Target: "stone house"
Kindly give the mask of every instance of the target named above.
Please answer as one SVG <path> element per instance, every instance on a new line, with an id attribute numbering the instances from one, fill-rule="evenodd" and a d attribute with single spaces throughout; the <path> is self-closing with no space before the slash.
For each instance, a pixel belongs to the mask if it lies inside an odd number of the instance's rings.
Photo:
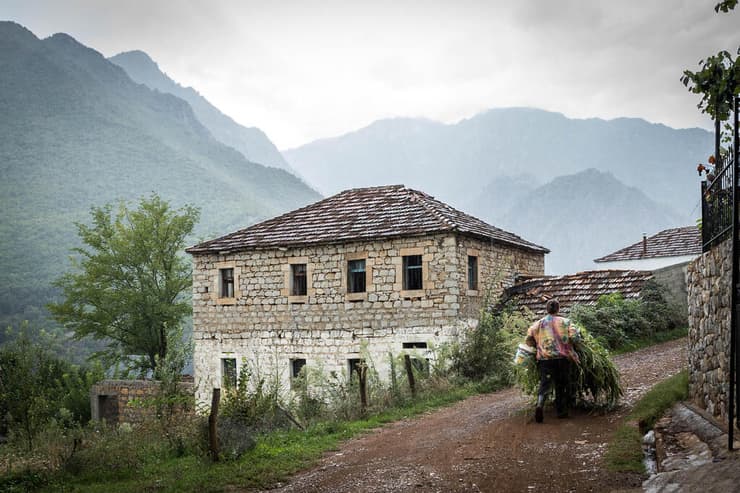
<path id="1" fill-rule="evenodd" d="M 194 261 L 193 314 L 194 368 L 198 402 L 209 402 L 211 388 L 234 384 L 241 373 L 277 378 L 286 389 L 304 366 L 347 376 L 362 359 L 369 358 L 382 379 L 389 374 L 389 356 L 412 350 L 418 358 L 434 359 L 434 347 L 456 340 L 475 323 L 487 289 L 495 296 L 512 283 L 516 275 L 541 276 L 544 272 L 544 256 L 549 250 L 452 208 L 424 193 L 398 185 L 349 190 L 294 211 L 187 249 Z"/>
<path id="2" fill-rule="evenodd" d="M 655 280 L 666 288 L 666 299 L 681 306 L 683 310 L 688 310 L 688 294 L 686 281 L 689 264 L 702 254 L 702 246 L 701 233 L 696 225 L 663 230 L 649 237 L 644 235 L 642 240 L 605 256 L 594 260 L 600 269 L 633 269 L 647 271 L 651 271 Z"/>
<path id="3" fill-rule="evenodd" d="M 702 251 L 701 233 L 696 225 L 663 230 L 651 236 L 643 235 L 642 240 L 604 256 L 594 260 L 599 269 L 625 269 L 649 271 L 654 271 L 679 264 L 684 266 L 701 255 Z"/>

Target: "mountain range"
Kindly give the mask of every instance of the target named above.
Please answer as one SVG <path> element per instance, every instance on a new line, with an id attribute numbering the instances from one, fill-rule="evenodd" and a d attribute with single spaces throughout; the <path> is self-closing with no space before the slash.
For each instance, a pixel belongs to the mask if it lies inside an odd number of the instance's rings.
<path id="1" fill-rule="evenodd" d="M 108 59 L 63 33 L 42 40 L 18 24 L 0 21 L 0 181 L 0 243 L 0 323 L 39 316 L 55 292 L 50 282 L 68 268 L 67 254 L 77 243 L 75 222 L 87 221 L 89 208 L 120 200 L 135 200 L 154 191 L 177 207 L 189 202 L 203 209 L 194 239 L 224 233 L 319 199 L 320 195 L 296 175 L 326 194 L 355 187 L 400 183 L 425 191 L 463 210 L 553 250 L 546 260 L 547 273 L 567 273 L 594 267 L 590 260 L 637 241 L 643 233 L 692 223 L 699 214 L 695 163 L 706 159 L 712 148 L 712 134 L 700 129 L 674 129 L 635 118 L 570 120 L 561 114 L 526 108 L 493 109 L 452 125 L 414 117 L 381 120 L 349 134 L 317 141 L 280 153 L 260 129 L 241 126 L 201 96 L 194 88 L 184 87 L 166 75 L 150 57 L 141 51 L 125 52 Z"/>
<path id="2" fill-rule="evenodd" d="M 64 33 L 41 40 L 17 23 L 0 22 L 0 201 L 3 213 L 0 223 L 0 314 L 3 322 L 14 317 L 33 318 L 54 293 L 50 282 L 71 266 L 66 258 L 77 241 L 75 222 L 89 220 L 89 208 L 118 200 L 134 201 L 155 191 L 175 207 L 190 203 L 203 211 L 193 239 L 225 233 L 319 199 L 319 195 L 293 174 L 249 161 L 242 152 L 222 142 L 203 124 L 191 105 L 181 98 L 134 82 L 123 69 Z"/>
<path id="3" fill-rule="evenodd" d="M 250 161 L 264 165 L 283 169 L 293 172 L 289 165 L 273 143 L 269 139 L 261 129 L 254 127 L 244 127 L 222 112 L 191 87 L 183 87 L 161 71 L 158 65 L 144 52 L 137 50 L 121 53 L 108 59 L 124 69 L 128 76 L 133 80 L 150 88 L 166 94 L 171 94 L 187 102 L 191 107 L 197 118 L 212 134 L 216 139 L 240 152 Z"/>
<path id="4" fill-rule="evenodd" d="M 400 182 L 429 193 L 454 206 L 552 249 L 546 260 L 547 273 L 562 274 L 595 267 L 591 260 L 639 240 L 641 232 L 654 233 L 666 228 L 693 224 L 699 215 L 699 181 L 694 168 L 712 152 L 712 134 L 702 129 L 676 129 L 634 118 L 602 119 L 570 119 L 558 113 L 528 108 L 493 109 L 451 125 L 425 119 L 399 118 L 376 121 L 368 126 L 337 137 L 318 140 L 283 153 L 293 168 L 326 195 L 347 188 Z M 575 238 L 581 239 L 577 250 L 566 240 Z"/>

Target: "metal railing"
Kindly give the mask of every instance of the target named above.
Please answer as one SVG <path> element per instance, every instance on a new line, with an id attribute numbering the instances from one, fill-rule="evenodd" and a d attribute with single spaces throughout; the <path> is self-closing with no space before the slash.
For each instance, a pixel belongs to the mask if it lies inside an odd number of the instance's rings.
<path id="1" fill-rule="evenodd" d="M 702 202 L 702 223 L 701 227 L 703 251 L 707 251 L 714 245 L 724 240 L 730 234 L 733 224 L 732 206 L 733 198 L 734 162 L 736 154 L 731 147 L 726 156 L 720 158 L 716 167 L 718 171 L 712 181 L 705 181 L 701 182 Z"/>

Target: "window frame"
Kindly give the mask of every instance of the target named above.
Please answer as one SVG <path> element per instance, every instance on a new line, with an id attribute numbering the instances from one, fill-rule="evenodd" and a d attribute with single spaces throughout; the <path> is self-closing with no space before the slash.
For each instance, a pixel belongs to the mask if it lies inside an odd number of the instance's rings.
<path id="1" fill-rule="evenodd" d="M 427 291 L 435 288 L 435 283 L 430 278 L 429 263 L 433 258 L 433 254 L 429 253 L 425 253 L 425 247 L 412 247 L 410 248 L 401 248 L 398 253 L 398 256 L 393 259 L 396 270 L 394 286 L 395 291 L 400 292 L 400 296 L 405 299 L 421 299 L 425 298 Z M 403 258 L 409 256 L 414 256 L 421 255 L 421 289 L 404 289 L 404 263 Z"/>
<path id="2" fill-rule="evenodd" d="M 304 304 L 308 303 L 310 298 L 314 293 L 312 276 L 313 272 L 313 268 L 307 256 L 289 257 L 285 259 L 285 263 L 281 267 L 283 274 L 283 286 L 280 291 L 282 296 L 287 300 L 288 304 Z M 305 264 L 306 295 L 293 295 L 293 266 L 298 264 Z"/>
<path id="3" fill-rule="evenodd" d="M 341 265 L 341 269 L 342 287 L 346 302 L 367 301 L 369 293 L 374 292 L 372 269 L 372 263 L 367 251 L 355 252 L 345 253 L 344 260 Z M 350 292 L 350 262 L 362 260 L 365 262 L 365 291 L 355 292 Z"/>
<path id="4" fill-rule="evenodd" d="M 230 355 L 226 356 L 222 355 L 220 359 L 221 387 L 227 390 L 234 389 L 238 386 L 238 366 L 237 357 Z M 233 361 L 233 374 L 232 376 L 227 368 L 227 361 Z"/>
<path id="5" fill-rule="evenodd" d="M 367 293 L 367 264 L 366 259 L 352 259 L 347 261 L 347 293 L 352 294 Z M 359 263 L 362 263 L 362 270 L 353 270 L 352 265 L 354 263 Z M 361 286 L 361 288 L 354 287 L 356 284 Z"/>
<path id="6" fill-rule="evenodd" d="M 291 389 L 296 389 L 306 384 L 305 378 L 302 382 L 299 386 L 298 384 L 297 379 L 303 369 L 307 367 L 307 362 L 306 358 L 299 358 L 290 358 L 289 362 L 289 366 L 290 384 Z M 298 370 L 296 373 L 296 365 L 298 365 Z"/>
<path id="7" fill-rule="evenodd" d="M 481 262 L 482 258 L 479 250 L 474 248 L 469 248 L 466 251 L 467 259 L 465 266 L 466 267 L 465 290 L 467 296 L 481 296 Z M 476 269 L 475 274 L 476 285 L 475 289 L 471 289 L 470 284 L 470 257 L 476 257 L 475 265 Z"/>
<path id="8" fill-rule="evenodd" d="M 479 283 L 479 257 L 475 255 L 467 255 L 467 287 L 468 291 L 478 291 Z M 473 265 L 471 267 L 471 260 Z"/>
<path id="9" fill-rule="evenodd" d="M 293 296 L 300 297 L 307 296 L 308 290 L 308 286 L 307 277 L 308 273 L 307 264 L 303 263 L 294 263 L 290 265 L 291 270 L 290 283 L 290 295 Z"/>
<path id="10" fill-rule="evenodd" d="M 234 269 L 230 267 L 219 269 L 220 288 L 219 293 L 219 298 L 234 298 L 234 293 L 235 289 L 234 284 L 235 279 L 234 276 Z M 225 277 L 228 273 L 229 277 Z M 229 286 L 230 288 L 230 294 L 229 291 Z"/>
<path id="11" fill-rule="evenodd" d="M 364 358 L 357 357 L 355 358 L 347 358 L 348 380 L 351 386 L 352 382 L 353 372 L 357 372 L 359 380 L 359 371 L 358 367 L 362 364 L 368 364 Z"/>
<path id="12" fill-rule="evenodd" d="M 217 305 L 235 305 L 242 294 L 239 288 L 240 286 L 241 268 L 237 266 L 236 261 L 228 261 L 216 262 L 214 265 L 214 270 L 212 282 L 212 289 L 210 289 L 211 297 Z M 231 269 L 233 280 L 233 297 L 222 296 L 223 280 L 223 272 Z"/>

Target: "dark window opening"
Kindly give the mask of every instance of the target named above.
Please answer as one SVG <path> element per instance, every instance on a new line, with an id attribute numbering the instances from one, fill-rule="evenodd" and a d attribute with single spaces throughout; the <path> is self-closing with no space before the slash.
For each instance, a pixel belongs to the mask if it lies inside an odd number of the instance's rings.
<path id="1" fill-rule="evenodd" d="M 349 372 L 350 379 L 351 381 L 355 373 L 359 376 L 360 369 L 365 363 L 364 359 L 358 358 L 352 358 L 348 360 Z"/>
<path id="2" fill-rule="evenodd" d="M 366 291 L 366 262 L 363 258 L 359 260 L 352 260 L 348 262 L 347 276 L 348 274 L 347 284 L 349 293 L 361 293 Z"/>
<path id="3" fill-rule="evenodd" d="M 98 395 L 98 419 L 103 420 L 109 424 L 118 424 L 119 418 L 119 412 L 117 396 L 115 395 Z"/>
<path id="4" fill-rule="evenodd" d="M 411 349 L 416 348 L 425 349 L 428 347 L 426 342 L 405 342 L 401 344 L 404 349 Z"/>
<path id="5" fill-rule="evenodd" d="M 291 360 L 291 378 L 296 378 L 300 376 L 301 370 L 305 367 L 306 363 L 306 359 L 299 358 Z"/>
<path id="6" fill-rule="evenodd" d="M 228 389 L 235 388 L 237 384 L 237 367 L 235 358 L 222 358 L 222 384 L 224 388 Z"/>
<path id="7" fill-rule="evenodd" d="M 468 256 L 468 290 L 478 290 L 478 257 L 474 256 Z"/>
<path id="8" fill-rule="evenodd" d="M 220 297 L 225 298 L 234 298 L 234 268 L 226 268 L 224 269 L 220 269 L 220 278 L 221 282 L 220 293 Z"/>
<path id="9" fill-rule="evenodd" d="M 422 256 L 420 255 L 403 256 L 403 290 L 422 290 Z"/>
<path id="10" fill-rule="evenodd" d="M 430 362 L 429 358 L 413 358 L 412 356 L 411 361 L 414 371 L 424 375 L 430 375 Z"/>
<path id="11" fill-rule="evenodd" d="M 292 264 L 291 267 L 292 272 L 291 295 L 296 296 L 307 296 L 307 273 L 306 264 Z"/>

